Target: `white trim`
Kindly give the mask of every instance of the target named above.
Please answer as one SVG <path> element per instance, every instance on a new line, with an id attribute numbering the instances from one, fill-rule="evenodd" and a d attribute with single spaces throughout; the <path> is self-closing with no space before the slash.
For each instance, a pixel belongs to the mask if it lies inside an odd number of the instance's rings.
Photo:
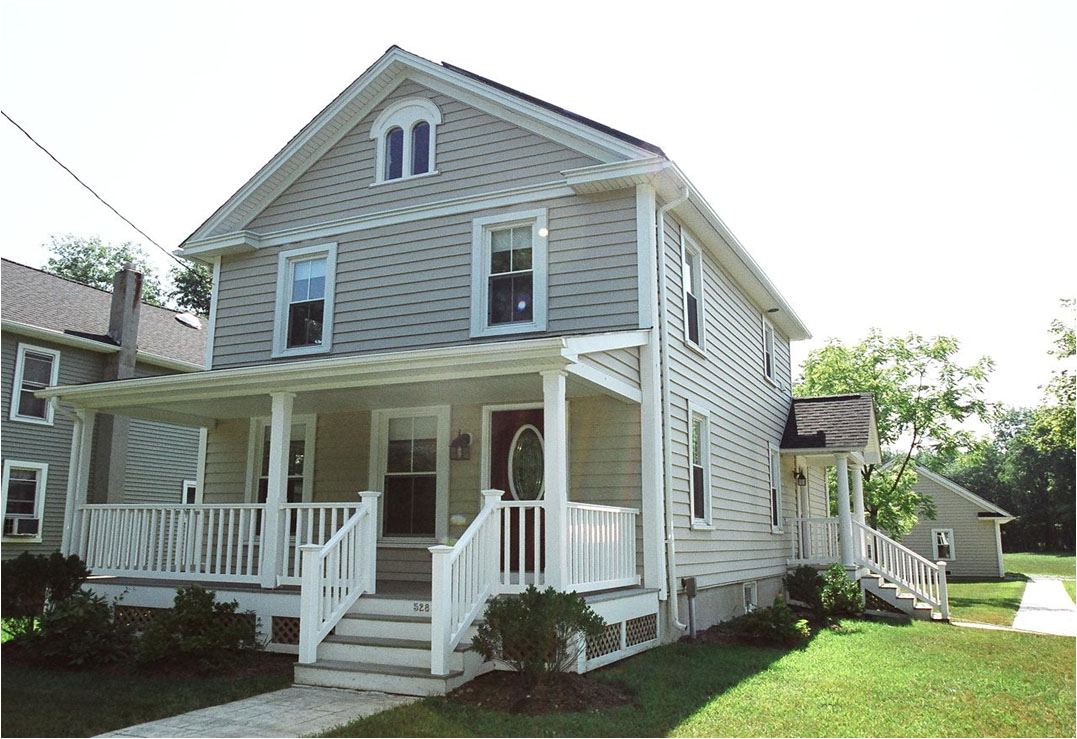
<path id="1" fill-rule="evenodd" d="M 203 503 L 203 492 L 205 485 L 206 462 L 208 445 L 208 428 L 202 426 L 199 430 L 198 453 L 196 465 L 196 474 L 195 483 L 198 489 L 197 498 L 199 503 Z"/>
<path id="2" fill-rule="evenodd" d="M 712 484 L 711 477 L 713 467 L 711 435 L 711 412 L 690 400 L 687 404 L 687 429 L 689 472 L 688 484 L 689 502 L 693 529 L 709 530 L 713 528 Z M 702 419 L 703 425 L 701 440 L 701 449 L 703 473 L 703 517 L 697 517 L 695 507 L 694 472 L 692 434 L 694 424 L 697 417 Z"/>
<path id="3" fill-rule="evenodd" d="M 38 522 L 37 535 L 29 536 L 2 536 L 4 542 L 38 543 L 42 542 L 44 504 L 47 491 L 47 480 L 48 464 L 7 459 L 4 460 L 2 476 L 2 500 L 0 500 L 0 516 L 7 519 L 7 502 L 10 473 L 12 469 L 19 469 L 32 470 L 37 473 L 35 481 L 35 517 Z M 32 518 L 22 516 L 14 518 Z"/>
<path id="4" fill-rule="evenodd" d="M 186 479 L 182 481 L 181 488 L 181 503 L 186 505 L 187 504 L 200 505 L 202 501 L 201 491 L 197 479 Z M 187 491 L 192 488 L 194 489 L 194 499 L 189 503 L 187 499 Z"/>
<path id="5" fill-rule="evenodd" d="M 394 182 L 437 173 L 435 152 L 436 146 L 436 128 L 442 121 L 440 110 L 432 101 L 426 98 L 408 98 L 391 103 L 375 118 L 370 131 L 370 138 L 376 141 L 376 157 L 375 184 Z M 412 130 L 419 122 L 426 122 L 429 128 L 427 172 L 412 174 Z M 386 135 L 392 128 L 400 128 L 402 132 L 402 149 L 401 176 L 396 178 L 387 178 L 385 170 L 387 164 L 386 147 Z"/>
<path id="6" fill-rule="evenodd" d="M 510 492 L 515 500 L 522 500 L 519 496 L 516 490 L 513 479 L 512 470 L 516 444 L 522 432 L 528 429 L 532 430 L 538 437 L 540 445 L 545 456 L 545 440 L 543 434 L 533 424 L 523 424 L 516 431 L 513 438 L 510 442 L 508 460 L 509 476 L 508 474 Z M 538 494 L 534 500 L 542 500 L 544 497 L 546 481 L 544 477 Z"/>
<path id="7" fill-rule="evenodd" d="M 1002 521 L 998 519 L 994 519 L 995 538 L 999 578 L 1005 577 L 1004 555 L 1002 550 L 1001 531 Z"/>
<path id="8" fill-rule="evenodd" d="M 542 232 L 547 229 L 547 209 L 535 209 L 473 219 L 472 236 L 471 326 L 470 337 L 481 337 L 545 331 L 547 324 L 548 236 L 543 236 Z M 488 323 L 491 234 L 497 230 L 530 225 L 532 233 L 532 320 L 527 322 L 515 322 L 492 325 Z"/>
<path id="9" fill-rule="evenodd" d="M 245 499 L 247 503 L 258 503 L 258 483 L 264 451 L 264 441 L 266 430 L 271 426 L 271 416 L 253 417 L 249 423 L 246 480 L 246 495 Z M 313 487 L 316 459 L 317 414 L 292 414 L 291 427 L 304 426 L 304 458 L 302 502 L 308 503 L 313 501 Z"/>
<path id="10" fill-rule="evenodd" d="M 640 184 L 635 187 L 637 262 L 638 324 L 641 329 L 650 329 L 656 325 L 657 279 L 657 256 L 655 246 L 656 212 L 657 207 L 655 190 L 652 184 Z"/>
<path id="11" fill-rule="evenodd" d="M 625 381 L 589 364 L 577 363 L 564 368 L 568 373 L 594 384 L 608 394 L 613 396 L 620 400 L 638 404 L 642 402 L 642 391 Z"/>
<path id="12" fill-rule="evenodd" d="M 777 374 L 776 330 L 765 314 L 761 313 L 762 331 L 762 345 L 763 361 L 762 366 L 763 374 L 767 381 L 777 387 L 778 385 Z M 770 372 L 767 371 L 769 357 L 769 362 Z"/>
<path id="13" fill-rule="evenodd" d="M 680 233 L 681 278 L 683 333 L 682 339 L 685 345 L 706 355 L 707 346 L 706 329 L 705 289 L 703 275 L 703 261 L 702 250 L 693 238 L 687 233 L 687 229 L 682 226 Z M 696 300 L 696 315 L 698 331 L 698 344 L 689 338 L 689 308 L 688 297 L 690 292 Z M 685 278 L 686 267 L 691 270 L 694 284 L 690 286 Z M 693 263 L 689 263 L 690 258 Z"/>
<path id="14" fill-rule="evenodd" d="M 328 353 L 331 349 L 332 343 L 337 244 L 333 242 L 281 251 L 278 256 L 278 261 L 272 357 L 276 358 Z M 313 345 L 287 348 L 288 320 L 288 312 L 291 302 L 290 298 L 292 267 L 293 263 L 323 255 L 326 259 L 323 310 L 322 343 Z"/>
<path id="15" fill-rule="evenodd" d="M 768 440 L 767 445 L 768 457 L 767 461 L 768 467 L 768 510 L 770 518 L 768 523 L 772 534 L 783 534 L 783 525 L 784 505 L 782 485 L 781 462 L 781 456 L 777 445 Z"/>
<path id="16" fill-rule="evenodd" d="M 212 275 L 211 298 L 207 329 L 208 333 L 206 344 L 204 364 L 206 368 L 212 368 L 212 364 L 217 320 L 217 310 L 218 306 L 221 275 L 221 256 L 210 257 L 212 261 Z"/>
<path id="17" fill-rule="evenodd" d="M 21 398 L 26 352 L 50 356 L 51 360 L 50 373 L 50 380 L 47 386 L 55 386 L 58 381 L 61 352 L 57 350 L 20 342 L 18 345 L 10 403 L 9 420 L 14 421 L 39 425 L 52 426 L 54 422 L 54 404 L 50 402 L 45 402 L 45 417 L 27 416 L 20 413 Z"/>
<path id="18" fill-rule="evenodd" d="M 931 537 L 933 556 L 933 561 L 946 561 L 951 562 L 956 560 L 956 548 L 954 538 L 954 529 L 949 527 L 931 528 Z M 937 537 L 937 533 L 948 532 L 948 538 L 950 550 L 950 555 L 947 557 L 940 557 Z"/>
<path id="19" fill-rule="evenodd" d="M 923 475 L 948 490 L 964 498 L 975 505 L 984 509 L 1012 519 L 1012 514 L 961 486 L 955 482 L 920 465 L 916 465 L 916 471 L 918 475 Z"/>
<path id="20" fill-rule="evenodd" d="M 378 546 L 386 546 L 425 548 L 446 540 L 448 533 L 450 472 L 449 459 L 449 445 L 451 437 L 451 406 L 441 405 L 409 408 L 377 409 L 371 412 L 371 420 L 369 462 L 369 489 L 383 492 L 378 501 Z M 384 531 L 384 509 L 386 498 L 384 484 L 387 462 L 389 420 L 395 418 L 413 418 L 421 416 L 435 416 L 437 420 L 436 463 L 435 471 L 436 483 L 435 533 L 433 538 L 419 537 L 385 536 Z"/>

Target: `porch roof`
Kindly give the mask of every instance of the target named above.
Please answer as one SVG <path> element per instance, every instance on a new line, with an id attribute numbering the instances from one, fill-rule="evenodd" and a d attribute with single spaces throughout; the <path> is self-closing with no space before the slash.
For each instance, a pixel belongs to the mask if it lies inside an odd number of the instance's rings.
<path id="1" fill-rule="evenodd" d="M 801 456 L 814 456 L 831 457 L 836 453 L 848 453 L 860 456 L 866 464 L 881 462 L 881 453 L 878 436 L 873 393 L 855 393 L 839 395 L 793 398 L 781 443 L 781 452 Z"/>
<path id="2" fill-rule="evenodd" d="M 598 371 L 580 357 L 591 353 L 642 346 L 649 339 L 647 330 L 613 333 L 494 342 L 437 348 L 285 362 L 183 374 L 53 387 L 37 392 L 37 396 L 83 409 L 191 426 L 213 427 L 219 420 L 269 415 L 269 393 L 296 392 L 296 412 L 339 412 L 384 407 L 398 407 L 428 404 L 529 400 L 541 396 L 540 372 L 551 370 L 567 371 L 569 396 L 607 394 L 628 402 L 639 402 L 639 388 Z"/>

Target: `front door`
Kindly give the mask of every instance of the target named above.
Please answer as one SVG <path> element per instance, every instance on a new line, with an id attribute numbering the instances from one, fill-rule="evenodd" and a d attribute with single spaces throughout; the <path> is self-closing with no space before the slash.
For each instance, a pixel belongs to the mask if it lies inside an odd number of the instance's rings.
<path id="1" fill-rule="evenodd" d="M 503 501 L 530 501 L 543 499 L 544 493 L 544 458 L 543 409 L 538 408 L 491 412 L 491 459 L 490 479 L 491 487 L 505 491 Z M 544 510 L 532 508 L 511 508 L 508 522 L 503 524 L 502 534 L 503 556 L 507 547 L 510 571 L 532 573 L 542 569 L 544 560 Z M 536 532 L 536 517 L 539 522 Z M 539 558 L 536 564 L 536 549 Z"/>

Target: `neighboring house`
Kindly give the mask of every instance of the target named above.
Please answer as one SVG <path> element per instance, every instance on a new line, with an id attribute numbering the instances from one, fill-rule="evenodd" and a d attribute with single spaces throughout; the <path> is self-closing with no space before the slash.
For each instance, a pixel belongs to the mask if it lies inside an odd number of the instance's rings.
<path id="1" fill-rule="evenodd" d="M 33 394 L 48 385 L 79 385 L 121 377 L 125 359 L 134 377 L 144 377 L 195 371 L 203 368 L 206 332 L 189 328 L 175 321 L 173 311 L 137 303 L 142 277 L 134 271 L 120 272 L 120 290 L 112 294 L 7 260 L 1 261 L 2 297 L 0 404 L 2 415 L 3 503 L 4 520 L 2 554 L 5 560 L 22 552 L 47 553 L 62 548 L 73 429 L 73 414 L 62 405 L 58 408 Z M 177 504 L 194 495 L 199 446 L 198 430 L 140 419 L 106 419 L 97 419 L 96 457 L 88 468 L 87 490 L 89 499 L 100 503 L 117 502 Z"/>
<path id="2" fill-rule="evenodd" d="M 124 577 L 122 586 L 99 581 L 101 592 L 125 592 L 125 605 L 168 606 L 176 580 L 210 581 L 256 613 L 274 648 L 299 648 L 299 682 L 417 693 L 441 693 L 485 669 L 465 645 L 488 597 L 534 584 L 585 593 L 608 627 L 582 654 L 577 668 L 584 671 L 681 636 L 691 611 L 699 628 L 775 600 L 791 562 L 841 559 L 853 571 L 891 572 L 864 557 L 858 465 L 879 461 L 871 396 L 806 400 L 789 449 L 782 443 L 792 407 L 789 344 L 810 334 L 779 292 L 678 167 L 658 147 L 448 64 L 436 64 L 393 47 L 316 117 L 182 245 L 181 255 L 213 266 L 208 372 L 42 391 L 80 409 L 186 424 L 207 431 L 202 506 L 128 509 L 125 522 L 72 489 L 81 534 L 68 543 L 98 572 Z M 834 520 L 825 507 L 825 467 L 837 466 L 846 504 Z M 927 562 L 922 575 L 937 584 L 935 565 Z M 71 450 L 77 466 L 90 464 L 82 450 Z"/>
<path id="3" fill-rule="evenodd" d="M 933 561 L 945 561 L 948 574 L 958 577 L 1003 577 L 1005 573 L 1002 549 L 1001 526 L 1015 519 L 1010 513 L 952 481 L 921 466 L 916 466 L 918 479 L 913 489 L 932 498 L 936 508 L 936 519 L 921 518 L 917 524 L 902 540 L 903 544 Z"/>

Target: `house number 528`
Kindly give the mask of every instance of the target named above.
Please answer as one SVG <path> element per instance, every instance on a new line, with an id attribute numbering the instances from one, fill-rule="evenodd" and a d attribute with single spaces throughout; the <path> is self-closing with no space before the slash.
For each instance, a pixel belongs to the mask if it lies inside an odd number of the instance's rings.
<path id="1" fill-rule="evenodd" d="M 413 602 L 413 612 L 430 612 L 430 604 L 427 602 Z"/>

